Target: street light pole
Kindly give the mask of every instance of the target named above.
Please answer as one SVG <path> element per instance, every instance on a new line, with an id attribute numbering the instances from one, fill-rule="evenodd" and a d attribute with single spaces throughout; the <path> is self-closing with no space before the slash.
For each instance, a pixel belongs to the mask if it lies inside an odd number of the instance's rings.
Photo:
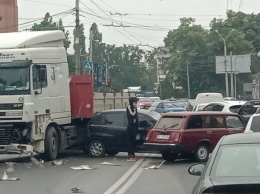
<path id="1" fill-rule="evenodd" d="M 90 34 L 89 39 L 90 43 L 89 50 L 89 61 L 92 62 L 92 68 L 91 66 L 92 70 L 91 68 L 92 74 L 92 82 L 93 92 L 95 88 L 94 77 L 94 70 L 93 55 L 93 32 L 94 31 L 90 30 Z"/>
<path id="2" fill-rule="evenodd" d="M 188 94 L 188 99 L 190 99 L 190 84 L 189 71 L 189 65 L 187 62 L 187 80 Z"/>
<path id="3" fill-rule="evenodd" d="M 229 87 L 227 67 L 227 50 L 226 41 L 230 36 L 234 30 L 235 29 L 232 29 L 228 36 L 226 38 L 222 38 L 224 37 L 217 31 L 219 30 L 215 30 L 222 40 L 223 40 L 224 44 L 224 59 L 225 71 L 225 75 L 226 91 L 226 95 L 228 98 L 229 94 Z"/>
<path id="4" fill-rule="evenodd" d="M 76 19 L 75 34 L 75 47 L 76 63 L 76 75 L 80 75 L 81 74 L 80 59 L 80 49 L 79 34 L 80 33 L 79 30 L 80 30 L 79 27 L 79 0 L 76 0 Z"/>
<path id="5" fill-rule="evenodd" d="M 107 84 L 108 75 L 109 69 L 110 69 L 114 67 L 118 66 L 120 65 L 112 65 L 109 67 L 108 68 L 106 63 L 106 86 Z M 111 92 L 111 88 L 110 86 L 110 90 Z"/>
<path id="6" fill-rule="evenodd" d="M 226 44 L 226 40 L 222 38 L 224 42 L 224 58 L 225 72 L 225 81 L 226 87 L 225 85 L 226 89 L 226 95 L 228 98 L 229 94 L 229 85 L 228 87 L 229 83 L 228 80 L 227 65 L 227 53 Z"/>

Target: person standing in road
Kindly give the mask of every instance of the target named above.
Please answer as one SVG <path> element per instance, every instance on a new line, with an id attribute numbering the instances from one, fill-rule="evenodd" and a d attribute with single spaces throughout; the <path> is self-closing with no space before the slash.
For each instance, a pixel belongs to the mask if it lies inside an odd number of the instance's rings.
<path id="1" fill-rule="evenodd" d="M 139 119 L 138 121 L 137 106 L 138 98 L 134 97 L 130 97 L 132 98 L 129 98 L 129 104 L 126 110 L 128 122 L 127 129 L 127 138 L 128 156 L 128 160 L 126 161 L 136 161 L 137 159 L 135 156 L 135 147 L 136 137 L 138 129 L 138 125 Z"/>

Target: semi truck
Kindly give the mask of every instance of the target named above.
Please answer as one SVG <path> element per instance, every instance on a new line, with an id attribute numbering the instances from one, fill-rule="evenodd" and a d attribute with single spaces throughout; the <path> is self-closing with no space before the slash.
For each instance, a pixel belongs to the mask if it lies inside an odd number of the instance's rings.
<path id="1" fill-rule="evenodd" d="M 55 31 L 22 32 L 4 33 L 0 33 L 0 153 L 37 153 L 44 154 L 48 160 L 54 160 L 58 153 L 73 146 L 80 146 L 84 140 L 85 127 L 93 115 L 94 106 L 93 102 L 92 75 L 76 75 L 70 76 L 67 60 L 67 54 L 63 42 L 65 36 L 63 31 Z"/>

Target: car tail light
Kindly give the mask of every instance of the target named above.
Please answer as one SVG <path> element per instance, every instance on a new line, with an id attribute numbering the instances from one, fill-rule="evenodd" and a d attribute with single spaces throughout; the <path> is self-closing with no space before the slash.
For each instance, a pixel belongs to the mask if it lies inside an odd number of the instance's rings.
<path id="1" fill-rule="evenodd" d="M 181 134 L 180 132 L 176 132 L 174 138 L 174 142 L 178 142 L 180 138 Z"/>
<path id="2" fill-rule="evenodd" d="M 147 141 L 151 138 L 152 132 L 152 130 L 149 130 L 146 137 L 146 141 Z"/>

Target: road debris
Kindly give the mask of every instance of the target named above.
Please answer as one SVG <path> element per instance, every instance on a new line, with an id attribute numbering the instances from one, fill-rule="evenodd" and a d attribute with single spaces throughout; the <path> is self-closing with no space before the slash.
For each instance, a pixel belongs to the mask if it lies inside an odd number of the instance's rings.
<path id="1" fill-rule="evenodd" d="M 99 165 L 103 165 L 116 166 L 122 166 L 122 164 L 119 164 L 107 162 L 106 161 L 102 163 L 99 163 Z"/>
<path id="2" fill-rule="evenodd" d="M 159 169 L 165 162 L 165 160 L 160 163 L 156 165 L 147 166 L 143 166 L 144 169 Z"/>
<path id="3" fill-rule="evenodd" d="M 9 162 L 5 162 L 6 166 L 8 167 L 6 171 L 9 172 L 14 172 L 14 165 L 17 165 L 17 163 Z"/>
<path id="4" fill-rule="evenodd" d="M 5 169 L 3 175 L 3 176 L 0 180 L 3 181 L 14 181 L 21 180 L 19 178 L 13 177 L 9 178 L 8 175 L 7 176 Z"/>
<path id="5" fill-rule="evenodd" d="M 32 156 L 30 159 L 34 164 L 42 168 L 45 166 L 41 165 L 45 162 L 42 160 L 38 161 L 35 157 Z"/>
<path id="6" fill-rule="evenodd" d="M 51 162 L 53 163 L 51 164 L 58 166 L 59 166 L 66 163 L 62 160 L 55 160 Z"/>
<path id="7" fill-rule="evenodd" d="M 76 170 L 93 170 L 97 168 L 92 168 L 87 165 L 79 165 L 81 166 L 70 167 L 71 169 Z"/>
<path id="8" fill-rule="evenodd" d="M 71 189 L 71 192 L 74 193 L 84 193 L 84 191 L 80 188 L 75 187 Z"/>

